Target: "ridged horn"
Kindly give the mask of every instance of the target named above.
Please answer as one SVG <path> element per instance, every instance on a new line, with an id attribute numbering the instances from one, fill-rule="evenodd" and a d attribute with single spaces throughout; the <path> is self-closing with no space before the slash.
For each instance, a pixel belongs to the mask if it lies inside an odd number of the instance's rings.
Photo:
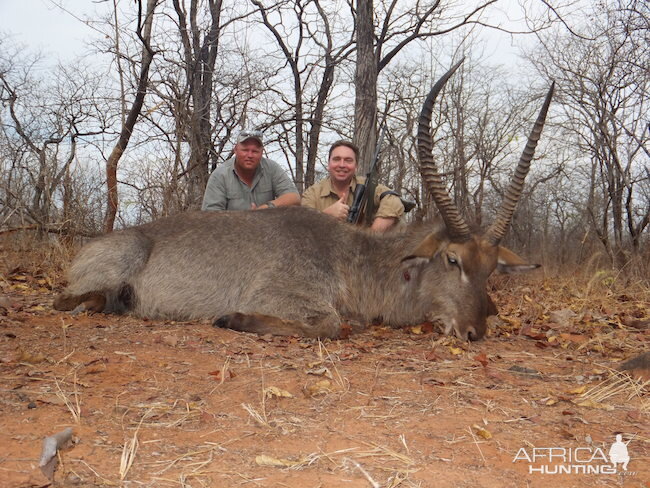
<path id="1" fill-rule="evenodd" d="M 547 94 L 543 105 L 536 120 L 509 186 L 505 194 L 504 199 L 499 209 L 494 223 L 488 230 L 486 234 L 486 238 L 489 243 L 493 245 L 498 245 L 508 229 L 516 206 L 523 190 L 524 181 L 529 171 L 530 165 L 534 155 L 536 146 L 540 137 L 554 90 L 555 82 L 553 82 Z"/>
<path id="2" fill-rule="evenodd" d="M 447 81 L 463 62 L 464 58 L 457 63 L 435 83 L 424 102 L 418 123 L 417 142 L 417 148 L 420 170 L 427 191 L 431 194 L 452 238 L 463 240 L 470 238 L 470 232 L 468 227 L 450 196 L 440 174 L 437 170 L 432 153 L 433 138 L 431 132 L 431 123 L 432 107 L 437 96 Z"/>

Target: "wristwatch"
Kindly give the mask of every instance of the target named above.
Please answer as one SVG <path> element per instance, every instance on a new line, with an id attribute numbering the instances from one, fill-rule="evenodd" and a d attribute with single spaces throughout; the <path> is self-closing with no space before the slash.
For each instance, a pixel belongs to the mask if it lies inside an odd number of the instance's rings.
<path id="1" fill-rule="evenodd" d="M 268 201 L 266 204 L 268 208 L 276 208 L 276 206 L 272 201 Z"/>

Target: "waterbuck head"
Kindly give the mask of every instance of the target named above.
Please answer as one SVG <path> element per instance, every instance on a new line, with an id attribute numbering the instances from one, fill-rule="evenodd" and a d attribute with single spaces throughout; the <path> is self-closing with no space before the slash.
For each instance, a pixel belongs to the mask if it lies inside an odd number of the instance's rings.
<path id="1" fill-rule="evenodd" d="M 498 267 L 503 271 L 524 271 L 538 266 L 526 263 L 515 254 L 499 245 L 509 226 L 517 203 L 521 195 L 525 178 L 528 172 L 544 123 L 554 88 L 554 83 L 550 88 L 510 183 L 494 223 L 486 232 L 472 233 L 449 194 L 432 156 L 431 114 L 435 99 L 446 82 L 461 64 L 462 60 L 455 65 L 435 84 L 424 102 L 418 125 L 417 146 L 421 174 L 426 188 L 434 200 L 444 224 L 433 230 L 404 261 L 404 266 L 416 269 L 423 287 L 422 292 L 433 302 L 429 319 L 441 321 L 445 325 L 447 334 L 454 331 L 459 338 L 477 340 L 485 334 L 487 317 L 491 302 L 486 291 L 486 282 L 491 273 Z"/>

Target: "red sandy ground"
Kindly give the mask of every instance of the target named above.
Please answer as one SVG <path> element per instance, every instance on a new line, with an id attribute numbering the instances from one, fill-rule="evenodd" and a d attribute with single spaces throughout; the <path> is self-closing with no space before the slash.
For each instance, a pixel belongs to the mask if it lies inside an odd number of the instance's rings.
<path id="1" fill-rule="evenodd" d="M 473 344 L 444 337 L 427 325 L 401 330 L 373 327 L 337 341 L 253 336 L 214 328 L 208 322 L 176 323 L 97 314 L 73 316 L 50 309 L 54 292 L 44 279 L 16 270 L 0 279 L 4 308 L 0 307 L 0 487 L 73 486 L 226 487 L 586 487 L 603 486 L 650 487 L 650 386 L 615 372 L 620 361 L 650 349 L 650 330 L 625 326 L 632 319 L 643 323 L 648 317 L 648 293 L 604 294 L 598 299 L 580 296 L 585 290 L 540 275 L 502 281 L 493 295 L 501 310 L 500 318 L 491 320 L 488 338 Z M 547 475 L 528 471 L 545 463 L 512 462 L 522 447 L 531 456 L 534 448 L 555 447 L 607 454 L 616 434 L 622 433 L 631 457 L 627 472 L 613 475 L 595 474 Z M 53 485 L 38 468 L 43 439 L 69 426 L 74 430 L 72 445 L 62 450 Z M 119 470 L 123 449 L 136 438 L 137 444 L 131 468 Z M 528 376 L 509 369 L 516 365 L 537 371 Z M 265 395 L 272 386 L 292 397 Z M 550 312 L 574 311 L 561 320 Z M 72 416 L 79 403 L 79 420 Z M 586 465 L 599 467 L 598 459 Z"/>

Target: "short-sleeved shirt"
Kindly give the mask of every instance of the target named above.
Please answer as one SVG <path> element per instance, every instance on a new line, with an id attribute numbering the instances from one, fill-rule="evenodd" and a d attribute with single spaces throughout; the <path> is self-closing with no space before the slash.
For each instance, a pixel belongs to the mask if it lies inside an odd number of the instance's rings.
<path id="1" fill-rule="evenodd" d="M 253 202 L 257 207 L 288 193 L 298 193 L 297 189 L 284 170 L 275 162 L 267 158 L 262 158 L 256 170 L 251 187 L 242 181 L 235 171 L 235 158 L 234 156 L 213 171 L 208 180 L 202 204 L 202 210 L 250 210 Z"/>
<path id="2" fill-rule="evenodd" d="M 321 211 L 337 202 L 340 198 L 333 189 L 330 177 L 328 177 L 306 189 L 302 197 L 301 204 L 315 209 Z M 376 211 L 374 217 L 391 218 L 395 218 L 399 219 L 404 213 L 404 207 L 399 197 L 395 195 L 389 194 L 380 199 L 381 194 L 391 190 L 384 185 L 378 184 L 375 191 L 374 202 Z M 365 177 L 356 176 L 351 179 L 350 188 L 346 200 L 346 204 L 351 206 L 353 202 L 354 191 L 358 183 L 361 184 L 365 183 Z"/>

